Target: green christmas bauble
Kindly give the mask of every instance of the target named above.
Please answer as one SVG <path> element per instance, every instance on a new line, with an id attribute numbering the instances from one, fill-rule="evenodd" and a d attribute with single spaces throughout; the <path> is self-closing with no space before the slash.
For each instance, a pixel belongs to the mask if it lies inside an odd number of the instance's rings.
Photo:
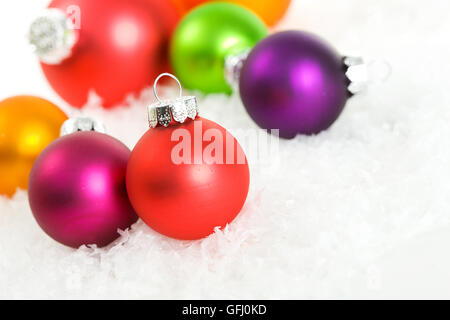
<path id="1" fill-rule="evenodd" d="M 231 89 L 225 78 L 224 71 L 225 60 L 227 56 L 253 48 L 259 41 L 267 36 L 268 32 L 263 22 L 254 14 L 243 7 L 234 4 L 220 3 L 210 3 L 199 7 L 190 12 L 178 25 L 172 39 L 170 52 L 172 65 L 175 73 L 185 88 L 199 90 L 205 93 L 231 93 Z"/>

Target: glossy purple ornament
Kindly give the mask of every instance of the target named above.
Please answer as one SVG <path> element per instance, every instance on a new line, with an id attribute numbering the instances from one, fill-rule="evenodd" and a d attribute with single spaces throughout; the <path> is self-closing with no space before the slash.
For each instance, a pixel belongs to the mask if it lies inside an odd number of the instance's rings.
<path id="1" fill-rule="evenodd" d="M 31 209 L 37 222 L 46 233 L 55 240 L 65 245 L 76 248 L 82 245 L 95 244 L 100 247 L 106 246 L 119 237 L 118 229 L 124 230 L 130 227 L 138 218 L 129 201 L 125 184 L 125 174 L 130 151 L 124 144 L 112 137 L 102 133 L 92 132 L 77 132 L 61 137 L 48 146 L 37 159 L 31 171 L 29 182 L 29 201 Z"/>
<path id="2" fill-rule="evenodd" d="M 298 31 L 287 31 L 274 34 L 261 41 L 252 51 L 243 65 L 240 78 L 240 92 L 242 100 L 249 114 L 258 125 L 265 129 L 279 129 L 281 137 L 292 138 L 299 134 L 315 134 L 330 127 L 341 113 L 350 95 L 347 89 L 349 82 L 345 74 L 346 70 L 341 56 L 320 39 L 311 34 Z"/>

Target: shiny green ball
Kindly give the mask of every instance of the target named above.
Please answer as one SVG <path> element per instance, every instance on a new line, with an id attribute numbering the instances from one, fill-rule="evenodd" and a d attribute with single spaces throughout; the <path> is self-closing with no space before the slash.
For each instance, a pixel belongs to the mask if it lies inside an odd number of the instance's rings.
<path id="1" fill-rule="evenodd" d="M 199 90 L 205 93 L 231 93 L 231 89 L 226 81 L 224 73 L 225 58 L 231 54 L 240 52 L 246 49 L 250 49 L 268 34 L 266 26 L 255 14 L 240 6 L 228 3 L 208 3 L 195 9 L 185 16 L 177 27 L 172 39 L 170 53 L 172 65 L 175 73 L 185 88 Z"/>

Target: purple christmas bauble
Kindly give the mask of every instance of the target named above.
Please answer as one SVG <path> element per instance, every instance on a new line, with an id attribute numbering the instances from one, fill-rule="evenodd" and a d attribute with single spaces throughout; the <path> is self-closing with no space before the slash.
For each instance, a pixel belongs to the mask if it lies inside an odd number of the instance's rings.
<path id="1" fill-rule="evenodd" d="M 345 73 L 345 68 L 341 56 L 327 44 L 315 36 L 308 33 L 297 31 L 287 31 L 274 34 L 261 41 L 251 52 L 242 69 L 240 81 L 240 92 L 242 100 L 249 114 L 258 125 L 265 129 L 279 129 L 281 137 L 292 138 L 299 134 L 315 134 L 330 127 L 339 116 L 349 96 L 347 89 L 348 83 Z"/>
<path id="2" fill-rule="evenodd" d="M 65 245 L 76 248 L 82 245 L 95 244 L 100 247 L 106 246 L 119 237 L 118 229 L 124 230 L 132 225 L 138 219 L 128 199 L 125 182 L 125 174 L 130 151 L 126 146 L 116 139 L 104 134 L 96 132 L 77 132 L 57 139 L 44 150 L 37 159 L 32 169 L 29 180 L 29 203 L 35 218 L 42 229 L 55 240 Z"/>

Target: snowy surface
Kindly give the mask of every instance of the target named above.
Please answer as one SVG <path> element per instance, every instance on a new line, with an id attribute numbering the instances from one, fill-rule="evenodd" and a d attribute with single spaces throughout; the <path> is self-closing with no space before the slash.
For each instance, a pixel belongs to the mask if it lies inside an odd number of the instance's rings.
<path id="1" fill-rule="evenodd" d="M 315 137 L 299 137 L 293 141 L 280 141 L 278 163 L 269 167 L 252 165 L 251 190 L 244 211 L 228 229 L 197 242 L 181 242 L 163 237 L 139 222 L 121 238 L 119 244 L 103 250 L 89 248 L 69 249 L 54 242 L 39 229 L 30 212 L 25 192 L 19 192 L 12 201 L 0 196 L 0 298 L 318 298 L 450 298 L 450 147 L 450 93 L 448 76 L 450 72 L 450 13 L 447 0 L 301 0 L 294 3 L 288 15 L 278 29 L 304 29 L 320 34 L 344 54 L 360 54 L 371 59 L 386 59 L 392 66 L 394 72 L 387 83 L 371 87 L 366 94 L 352 98 L 341 117 L 331 129 Z M 49 88 L 25 42 L 24 35 L 29 21 L 48 1 L 36 0 L 0 1 L 0 99 L 16 94 L 36 94 L 56 102 L 72 115 L 77 113 L 65 105 Z M 105 122 L 109 132 L 132 147 L 147 128 L 144 105 L 152 99 L 148 92 L 130 108 L 119 108 L 112 112 L 106 112 L 94 107 L 87 108 L 84 113 L 97 116 Z M 237 98 L 216 95 L 200 98 L 201 114 L 231 129 L 254 127 Z"/>

